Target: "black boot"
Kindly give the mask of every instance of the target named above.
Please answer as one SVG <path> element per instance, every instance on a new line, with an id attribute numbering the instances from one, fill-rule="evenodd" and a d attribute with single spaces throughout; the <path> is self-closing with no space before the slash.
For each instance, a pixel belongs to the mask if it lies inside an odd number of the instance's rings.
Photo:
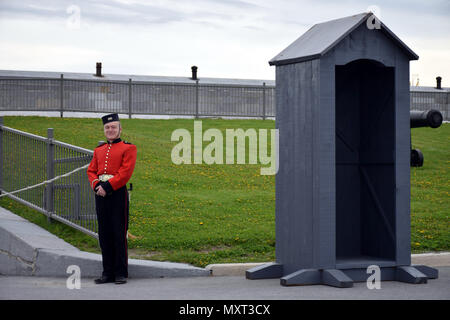
<path id="1" fill-rule="evenodd" d="M 101 276 L 103 277 L 94 280 L 95 283 L 98 284 L 110 283 L 115 282 L 115 279 L 113 277 Z"/>
<path id="2" fill-rule="evenodd" d="M 125 284 L 127 281 L 128 280 L 124 277 L 116 277 L 115 280 L 115 284 Z"/>

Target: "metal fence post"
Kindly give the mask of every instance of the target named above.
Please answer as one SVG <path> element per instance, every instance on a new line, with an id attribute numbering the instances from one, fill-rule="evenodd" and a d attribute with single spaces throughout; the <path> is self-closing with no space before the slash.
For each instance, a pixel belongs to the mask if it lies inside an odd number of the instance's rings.
<path id="1" fill-rule="evenodd" d="M 266 116 L 266 84 L 267 83 L 263 82 L 263 120 L 265 120 Z"/>
<path id="2" fill-rule="evenodd" d="M 128 115 L 129 119 L 131 119 L 132 111 L 132 80 L 133 79 L 129 78 L 129 106 Z"/>
<path id="3" fill-rule="evenodd" d="M 54 178 L 55 174 L 54 160 L 55 156 L 54 152 L 55 148 L 54 142 L 54 132 L 53 128 L 48 128 L 47 133 L 47 180 Z M 45 208 L 47 212 L 48 216 L 48 221 L 51 222 L 51 217 L 53 213 L 54 209 L 54 196 L 53 191 L 54 183 L 52 182 L 47 184 L 45 189 L 46 191 L 46 206 Z"/>
<path id="4" fill-rule="evenodd" d="M 200 81 L 196 80 L 196 103 L 195 118 L 198 119 L 199 115 L 199 82 Z"/>
<path id="5" fill-rule="evenodd" d="M 63 89 L 64 83 L 63 85 L 64 79 L 64 77 L 62 73 L 60 76 L 60 117 L 63 118 L 64 102 L 64 93 Z"/>
<path id="6" fill-rule="evenodd" d="M 449 120 L 450 120 L 450 91 L 448 91 L 447 94 L 447 101 L 446 116 L 445 114 L 444 119 Z"/>
<path id="7" fill-rule="evenodd" d="M 3 122 L 3 117 L 0 117 L 0 194 L 2 194 L 3 182 Z"/>

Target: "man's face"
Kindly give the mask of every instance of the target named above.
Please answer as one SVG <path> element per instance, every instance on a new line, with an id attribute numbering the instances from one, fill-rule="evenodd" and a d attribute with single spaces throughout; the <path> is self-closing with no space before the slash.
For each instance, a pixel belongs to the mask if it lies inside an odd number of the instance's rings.
<path id="1" fill-rule="evenodd" d="M 104 126 L 104 133 L 107 140 L 112 141 L 120 137 L 120 136 L 122 129 L 119 121 L 115 121 L 107 123 Z"/>

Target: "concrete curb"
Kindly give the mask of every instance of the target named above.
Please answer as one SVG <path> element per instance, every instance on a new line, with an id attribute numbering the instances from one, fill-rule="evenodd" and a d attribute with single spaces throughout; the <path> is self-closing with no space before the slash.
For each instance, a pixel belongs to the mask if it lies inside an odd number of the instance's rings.
<path id="1" fill-rule="evenodd" d="M 431 253 L 413 254 L 411 256 L 411 263 L 414 265 L 426 265 L 431 267 L 450 266 L 450 252 L 439 252 L 435 253 Z"/>
<path id="2" fill-rule="evenodd" d="M 269 262 L 263 262 L 261 263 L 241 263 L 219 264 L 211 264 L 206 266 L 205 269 L 210 271 L 212 276 L 245 276 L 245 275 L 246 270 L 268 263 Z"/>
<path id="3" fill-rule="evenodd" d="M 20 217 L 5 209 L 0 206 L 0 274 L 4 275 L 25 276 L 41 276 L 68 277 L 67 267 L 71 265 L 79 265 L 82 277 L 99 277 L 102 272 L 102 260 L 101 255 L 82 251 L 36 225 Z M 133 259 L 128 259 L 129 278 L 181 277 L 210 276 L 209 270 L 192 266 L 187 264 Z"/>

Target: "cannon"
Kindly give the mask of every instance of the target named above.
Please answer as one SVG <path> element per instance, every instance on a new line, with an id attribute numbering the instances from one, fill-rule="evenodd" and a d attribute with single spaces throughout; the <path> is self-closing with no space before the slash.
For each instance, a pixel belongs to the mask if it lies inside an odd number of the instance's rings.
<path id="1" fill-rule="evenodd" d="M 437 128 L 441 126 L 443 119 L 443 117 L 440 111 L 432 109 L 425 111 L 418 111 L 416 110 L 410 111 L 410 128 L 426 127 Z M 413 150 L 411 146 L 411 158 L 410 163 L 412 167 L 423 167 L 424 157 L 422 153 L 419 149 L 414 149 Z"/>

